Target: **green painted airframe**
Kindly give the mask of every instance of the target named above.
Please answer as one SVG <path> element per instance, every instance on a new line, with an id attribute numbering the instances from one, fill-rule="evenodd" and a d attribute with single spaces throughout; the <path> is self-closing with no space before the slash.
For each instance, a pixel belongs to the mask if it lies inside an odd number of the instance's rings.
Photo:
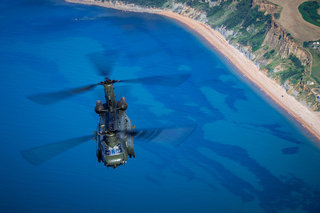
<path id="1" fill-rule="evenodd" d="M 38 165 L 72 148 L 85 142 L 90 141 L 93 137 L 97 142 L 96 154 L 98 161 L 104 163 L 105 166 L 115 168 L 126 163 L 128 158 L 135 157 L 133 137 L 150 141 L 156 138 L 163 141 L 170 139 L 173 141 L 177 141 L 183 137 L 186 137 L 192 133 L 194 128 L 193 126 L 146 129 L 136 130 L 126 112 L 128 105 L 124 96 L 118 101 L 114 91 L 114 83 L 131 83 L 146 84 L 166 86 L 176 86 L 184 82 L 189 78 L 190 74 L 174 74 L 165 76 L 155 76 L 131 79 L 123 80 L 111 80 L 107 77 L 101 82 L 89 85 L 83 87 L 50 93 L 40 94 L 28 96 L 28 100 L 44 105 L 48 105 L 84 92 L 91 90 L 97 86 L 103 86 L 105 94 L 105 103 L 99 100 L 96 102 L 95 111 L 100 117 L 97 129 L 94 133 L 89 135 L 75 138 L 55 143 L 43 145 L 30 149 L 21 151 L 22 156 L 28 161 L 34 165 Z M 107 54 L 96 53 L 89 56 L 100 76 L 109 76 L 113 62 Z"/>

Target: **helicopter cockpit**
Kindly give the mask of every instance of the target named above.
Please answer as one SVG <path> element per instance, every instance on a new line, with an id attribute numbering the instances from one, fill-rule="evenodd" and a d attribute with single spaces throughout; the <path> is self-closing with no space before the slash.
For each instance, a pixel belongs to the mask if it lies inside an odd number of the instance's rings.
<path id="1" fill-rule="evenodd" d="M 118 145 L 111 148 L 111 147 L 106 146 L 105 149 L 105 153 L 107 156 L 118 155 L 116 154 L 121 154 L 123 153 L 121 144 L 118 144 Z"/>

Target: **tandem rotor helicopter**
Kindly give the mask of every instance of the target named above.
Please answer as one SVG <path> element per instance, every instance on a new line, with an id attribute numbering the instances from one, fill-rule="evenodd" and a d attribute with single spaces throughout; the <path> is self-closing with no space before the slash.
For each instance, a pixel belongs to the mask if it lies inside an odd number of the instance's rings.
<path id="1" fill-rule="evenodd" d="M 105 76 L 110 76 L 113 67 L 107 62 L 105 53 L 100 52 L 88 55 L 89 58 L 95 67 L 99 75 L 104 76 L 105 80 L 98 83 L 78 88 L 50 93 L 29 96 L 28 99 L 34 102 L 44 105 L 48 105 L 84 92 L 91 90 L 97 86 L 103 86 L 105 94 L 105 103 L 99 100 L 96 102 L 95 111 L 100 117 L 97 129 L 94 134 L 71 139 L 55 143 L 45 145 L 26 150 L 21 151 L 22 156 L 31 164 L 38 165 L 76 146 L 92 139 L 96 140 L 96 154 L 98 162 L 102 162 L 105 166 L 115 168 L 126 163 L 128 158 L 135 158 L 133 138 L 142 139 L 146 141 L 151 141 L 155 139 L 158 141 L 168 138 L 175 140 L 188 137 L 194 131 L 194 126 L 177 127 L 167 128 L 135 129 L 126 112 L 128 105 L 124 96 L 120 100 L 116 100 L 116 95 L 114 91 L 114 84 L 123 83 L 136 83 L 166 86 L 177 86 L 181 84 L 189 78 L 190 74 L 181 74 L 162 76 L 154 76 L 142 78 L 123 80 L 112 80 Z"/>

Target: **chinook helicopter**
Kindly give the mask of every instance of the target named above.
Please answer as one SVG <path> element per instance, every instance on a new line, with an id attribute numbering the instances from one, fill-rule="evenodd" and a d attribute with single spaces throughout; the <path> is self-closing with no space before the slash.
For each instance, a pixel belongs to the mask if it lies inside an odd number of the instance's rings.
<path id="1" fill-rule="evenodd" d="M 123 80 L 112 80 L 106 77 L 104 81 L 79 88 L 56 92 L 29 96 L 28 99 L 39 104 L 47 105 L 93 89 L 94 87 L 102 85 L 104 89 L 106 103 L 104 103 L 100 100 L 96 101 L 95 111 L 99 116 L 99 122 L 97 126 L 97 130 L 92 135 L 84 136 L 56 143 L 48 144 L 30 149 L 21 151 L 22 156 L 31 164 L 38 165 L 76 146 L 92 139 L 96 140 L 96 155 L 99 163 L 101 162 L 106 166 L 116 168 L 121 165 L 126 164 L 128 158 L 135 158 L 133 138 L 141 139 L 147 141 L 151 141 L 155 139 L 158 141 L 170 139 L 176 141 L 189 136 L 194 131 L 194 126 L 177 127 L 167 128 L 136 129 L 127 115 L 126 111 L 128 107 L 125 96 L 118 100 L 116 99 L 116 95 L 114 91 L 114 84 L 123 83 L 134 83 L 149 84 L 167 86 L 176 86 L 184 82 L 189 78 L 190 74 L 175 74 L 177 75 L 158 76 L 154 76 L 142 78 Z M 109 63 L 106 63 L 106 56 L 102 53 L 89 54 L 89 58 L 95 67 L 99 75 L 104 76 L 110 76 L 111 72 L 111 67 Z"/>

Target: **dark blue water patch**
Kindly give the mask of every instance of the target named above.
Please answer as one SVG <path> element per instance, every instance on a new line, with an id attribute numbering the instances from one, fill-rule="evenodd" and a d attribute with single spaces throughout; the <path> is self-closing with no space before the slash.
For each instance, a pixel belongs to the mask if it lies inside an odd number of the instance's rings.
<path id="1" fill-rule="evenodd" d="M 256 125 L 257 127 L 261 127 L 269 130 L 273 134 L 277 136 L 293 143 L 300 144 L 304 143 L 291 136 L 291 134 L 282 130 L 281 129 L 281 125 L 277 123 L 274 124 L 268 124 Z"/>
<path id="2" fill-rule="evenodd" d="M 299 144 L 303 144 L 303 141 L 300 140 L 295 137 L 296 136 L 291 135 L 291 133 L 281 130 L 281 126 L 279 123 L 269 124 L 251 124 L 247 123 L 233 122 L 240 128 L 251 129 L 258 132 L 264 133 L 268 133 L 285 140 L 292 143 Z"/>
<path id="3" fill-rule="evenodd" d="M 271 174 L 271 172 L 257 163 L 254 159 L 252 159 L 244 149 L 240 147 L 216 143 L 209 142 L 205 143 L 206 147 L 219 155 L 235 161 L 240 164 L 248 168 L 258 179 L 263 188 L 262 191 L 253 189 L 245 184 L 242 187 L 246 188 L 258 197 L 261 207 L 267 212 L 277 212 L 284 209 L 288 208 L 294 210 L 298 208 L 302 208 L 308 211 L 311 209 L 317 209 L 319 205 L 316 198 L 320 195 L 318 189 L 309 188 L 308 190 L 304 190 L 307 187 L 303 181 L 297 178 L 293 177 L 288 177 L 280 179 Z M 305 205 L 306 198 L 309 204 Z M 242 185 L 239 183 L 238 187 Z M 245 193 L 243 196 L 246 197 Z M 295 200 L 295 202 L 291 201 Z"/>
<path id="4" fill-rule="evenodd" d="M 212 80 L 209 80 L 197 83 L 197 85 L 202 86 L 208 86 L 218 92 L 227 96 L 225 100 L 226 103 L 232 110 L 237 111 L 237 109 L 235 105 L 236 101 L 240 101 L 240 100 L 244 101 L 248 100 L 243 89 L 235 87 L 237 86 L 234 82 L 229 80 L 227 81 L 223 81 L 219 79 L 219 73 L 223 74 L 224 72 L 223 70 L 219 71 L 219 69 L 215 69 L 214 71 L 216 75 L 216 79 Z"/>
<path id="5" fill-rule="evenodd" d="M 294 154 L 298 153 L 299 149 L 299 147 L 286 147 L 288 148 L 284 148 L 281 150 L 283 154 L 287 155 Z"/>
<path id="6" fill-rule="evenodd" d="M 228 190 L 235 195 L 240 197 L 243 202 L 247 202 L 255 200 L 254 199 L 254 197 L 252 193 L 255 191 L 254 187 L 248 182 L 232 173 L 233 172 L 227 169 L 220 163 L 214 160 L 210 159 L 199 153 L 195 153 L 197 158 L 195 158 L 199 161 L 197 162 L 198 166 L 204 169 L 209 172 L 212 178 L 217 179 L 218 182 L 224 187 Z"/>

